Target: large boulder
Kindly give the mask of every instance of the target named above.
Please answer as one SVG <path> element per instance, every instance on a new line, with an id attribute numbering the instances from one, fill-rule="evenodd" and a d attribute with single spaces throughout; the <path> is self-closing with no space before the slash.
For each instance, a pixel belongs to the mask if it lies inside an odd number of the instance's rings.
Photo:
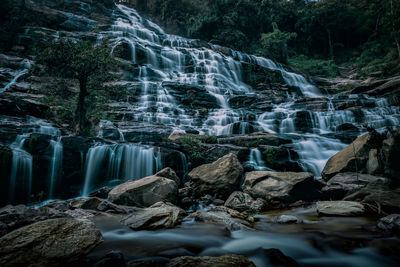
<path id="1" fill-rule="evenodd" d="M 165 267 L 183 267 L 181 266 L 190 267 L 209 267 L 207 266 L 220 267 L 232 266 L 243 267 L 255 267 L 254 263 L 243 256 L 235 255 L 223 255 L 225 256 L 213 257 L 208 256 L 196 257 L 192 257 L 188 256 L 173 258 Z"/>
<path id="2" fill-rule="evenodd" d="M 199 166 L 191 171 L 188 176 L 195 195 L 200 196 L 208 194 L 212 195 L 217 198 L 225 199 L 234 191 L 238 188 L 243 172 L 243 168 L 240 163 L 235 154 L 231 153 L 212 163 Z"/>
<path id="3" fill-rule="evenodd" d="M 332 177 L 338 173 L 345 172 L 360 172 L 365 173 L 369 170 L 370 174 L 377 173 L 379 170 L 379 163 L 376 157 L 376 153 L 370 153 L 370 150 L 378 148 L 381 146 L 382 138 L 380 134 L 375 131 L 371 131 L 369 134 L 365 134 L 358 138 L 352 143 L 341 151 L 336 154 L 328 160 L 322 172 L 322 176 L 325 178 L 329 178 Z M 367 161 L 370 168 L 367 170 Z"/>
<path id="4" fill-rule="evenodd" d="M 64 265 L 79 260 L 89 252 L 102 241 L 102 236 L 93 223 L 87 220 L 68 218 L 62 218 L 43 221 L 32 224 L 11 232 L 0 239 L 0 266 L 57 266 Z"/>
<path id="5" fill-rule="evenodd" d="M 190 214 L 189 217 L 193 218 L 197 221 L 214 224 L 222 225 L 227 229 L 231 231 L 240 230 L 248 230 L 251 225 L 254 221 L 253 217 L 246 216 L 248 214 L 241 213 L 235 210 L 230 209 L 224 206 L 218 206 L 210 208 L 209 210 L 201 210 Z"/>
<path id="6" fill-rule="evenodd" d="M 365 208 L 364 207 L 361 203 L 352 201 L 320 201 L 316 203 L 317 212 L 319 215 L 334 216 L 354 216 L 361 215 L 365 212 Z"/>
<path id="7" fill-rule="evenodd" d="M 398 187 L 393 188 L 390 184 L 380 181 L 370 183 L 365 187 L 345 197 L 344 200 L 353 201 L 358 201 L 367 204 L 368 209 L 373 212 L 379 213 L 384 212 L 388 214 L 395 213 L 400 213 L 400 188 Z"/>
<path id="8" fill-rule="evenodd" d="M 182 209 L 170 204 L 166 204 L 162 202 L 158 202 L 150 207 L 133 212 L 127 216 L 128 217 L 123 218 L 121 222 L 134 230 L 151 230 L 160 229 L 171 228 L 177 225 L 181 221 L 182 217 L 185 213 Z"/>
<path id="9" fill-rule="evenodd" d="M 324 199 L 341 199 L 348 194 L 352 193 L 364 187 L 368 184 L 372 182 L 378 181 L 387 182 L 388 179 L 383 177 L 375 176 L 367 174 L 353 173 L 339 173 L 327 181 L 326 185 L 322 189 Z"/>
<path id="10" fill-rule="evenodd" d="M 389 177 L 393 178 L 398 186 L 400 183 L 400 166 L 399 162 L 400 152 L 400 127 L 396 130 L 391 132 L 391 136 L 383 141 L 381 153 L 384 166 L 384 173 Z"/>
<path id="11" fill-rule="evenodd" d="M 57 218 L 66 217 L 69 216 L 62 211 L 58 208 L 48 207 L 42 207 L 38 209 L 33 208 L 29 208 L 24 205 L 20 205 L 16 206 L 8 205 L 0 210 L 0 222 L 3 226 L 3 234 L 7 233 L 24 226 L 41 221 Z"/>
<path id="12" fill-rule="evenodd" d="M 177 203 L 178 190 L 178 186 L 175 181 L 164 177 L 160 177 L 155 175 L 153 176 L 146 177 L 139 180 L 126 182 L 116 187 L 110 191 L 109 196 L 109 200 L 115 204 L 131 206 L 148 207 L 158 202 L 162 201 L 174 203 Z"/>
<path id="13" fill-rule="evenodd" d="M 262 198 L 271 204 L 273 202 L 277 201 L 286 203 L 298 200 L 310 200 L 314 199 L 319 195 L 318 190 L 321 184 L 315 181 L 312 173 L 302 172 L 297 173 L 293 172 L 281 172 L 259 171 L 251 172 L 246 174 L 242 188 L 244 192 L 249 194 L 254 198 Z"/>

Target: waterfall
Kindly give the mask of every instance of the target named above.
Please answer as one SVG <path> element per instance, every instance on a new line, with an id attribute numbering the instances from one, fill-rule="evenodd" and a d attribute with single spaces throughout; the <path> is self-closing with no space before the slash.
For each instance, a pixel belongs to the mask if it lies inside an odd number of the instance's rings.
<path id="1" fill-rule="evenodd" d="M 20 63 L 20 64 L 23 69 L 17 71 L 15 76 L 14 77 L 4 88 L 0 89 L 0 93 L 2 93 L 6 91 L 11 88 L 11 87 L 17 83 L 18 79 L 27 74 L 28 73 L 31 66 L 31 64 L 26 60 L 25 60 Z"/>
<path id="2" fill-rule="evenodd" d="M 52 199 L 54 195 L 54 191 L 55 185 L 57 180 L 60 175 L 62 164 L 63 151 L 62 138 L 60 135 L 57 139 L 57 141 L 53 140 L 50 141 L 50 147 L 52 151 L 52 154 L 50 166 L 50 170 L 49 177 L 50 175 L 49 195 L 49 199 Z"/>
<path id="3" fill-rule="evenodd" d="M 257 148 L 252 148 L 250 152 L 249 159 L 249 164 L 257 171 L 264 171 L 268 170 L 270 171 L 273 169 L 268 168 L 265 161 L 263 160 L 261 151 Z"/>
<path id="4" fill-rule="evenodd" d="M 160 150 L 156 148 L 133 144 L 118 144 L 116 145 L 101 145 L 90 148 L 87 154 L 85 169 L 85 177 L 82 195 L 86 196 L 94 189 L 102 185 L 118 183 L 131 179 L 136 180 L 153 174 L 160 170 L 163 167 Z"/>

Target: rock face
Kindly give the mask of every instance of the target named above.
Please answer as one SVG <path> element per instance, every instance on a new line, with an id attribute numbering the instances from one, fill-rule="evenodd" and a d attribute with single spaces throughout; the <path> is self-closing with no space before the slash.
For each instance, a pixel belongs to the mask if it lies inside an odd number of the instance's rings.
<path id="1" fill-rule="evenodd" d="M 239 187 L 240 180 L 243 173 L 243 169 L 235 154 L 231 153 L 210 164 L 202 165 L 192 170 L 188 175 L 191 185 L 194 190 L 195 195 L 200 196 L 207 194 L 213 195 L 217 198 L 225 199 L 234 191 Z"/>
<path id="2" fill-rule="evenodd" d="M 255 267 L 254 263 L 243 256 L 235 255 L 223 255 L 225 256 L 215 257 L 206 256 L 200 257 L 190 257 L 188 256 L 175 258 L 170 261 L 165 267 L 179 267 L 183 266 L 188 267 L 206 267 L 210 266 L 217 267 L 236 266 L 241 267 Z"/>
<path id="3" fill-rule="evenodd" d="M 208 223 L 217 224 L 225 226 L 229 231 L 242 230 L 249 229 L 250 223 L 253 223 L 253 218 L 234 210 L 228 208 L 223 206 L 219 206 L 215 207 L 210 208 L 212 209 L 198 211 L 189 215 L 189 217 L 193 218 L 197 221 Z"/>
<path id="4" fill-rule="evenodd" d="M 87 220 L 81 220 L 70 218 L 63 218 L 59 219 L 53 219 L 39 222 L 23 227 L 8 234 L 0 239 L 0 266 L 58 266 L 73 262 L 80 259 L 96 246 L 102 242 L 102 236 L 99 230 L 96 229 L 94 224 Z"/>
<path id="5" fill-rule="evenodd" d="M 366 174 L 352 173 L 339 173 L 329 180 L 326 184 L 322 189 L 324 195 L 324 199 L 341 199 L 347 195 L 356 191 L 364 187 L 368 184 L 372 182 L 378 181 L 387 182 L 388 179 L 382 177 L 374 176 Z"/>
<path id="6" fill-rule="evenodd" d="M 177 203 L 178 187 L 176 182 L 170 179 L 153 175 L 139 180 L 127 182 L 120 185 L 111 190 L 109 194 L 109 200 L 115 204 L 131 206 L 148 207 L 160 201 L 164 201 L 173 203 Z"/>
<path id="7" fill-rule="evenodd" d="M 182 216 L 186 213 L 178 207 L 168 204 L 162 202 L 158 202 L 150 207 L 136 211 L 132 213 L 127 217 L 123 218 L 121 222 L 134 230 L 153 230 L 158 229 L 171 228 L 177 225 L 181 220 Z"/>
<path id="8" fill-rule="evenodd" d="M 316 203 L 317 207 L 317 211 L 319 215 L 336 216 L 355 216 L 363 214 L 365 210 L 364 206 L 360 203 L 352 201 L 320 201 Z"/>
<path id="9" fill-rule="evenodd" d="M 256 171 L 247 173 L 242 188 L 244 192 L 249 194 L 254 198 L 262 198 L 269 202 L 275 201 L 288 202 L 298 200 L 310 200 L 316 197 L 319 183 L 315 182 L 312 173 L 308 173 L 302 172 L 298 173 L 290 172 L 282 172 Z"/>
<path id="10" fill-rule="evenodd" d="M 338 173 L 343 172 L 352 172 L 356 171 L 359 172 L 361 167 L 365 165 L 368 160 L 369 151 L 370 147 L 369 148 L 368 142 L 370 138 L 370 134 L 366 134 L 356 139 L 352 144 L 351 144 L 341 151 L 329 159 L 322 172 L 322 176 L 326 178 L 332 177 Z"/>
<path id="11" fill-rule="evenodd" d="M 260 198 L 256 200 L 253 199 L 249 194 L 239 191 L 234 191 L 229 197 L 226 201 L 224 205 L 225 206 L 232 209 L 242 212 L 246 211 L 249 212 L 257 212 L 262 210 L 265 204 L 264 200 Z"/>
<path id="12" fill-rule="evenodd" d="M 168 167 L 163 169 L 154 175 L 157 176 L 167 178 L 176 182 L 177 185 L 181 184 L 180 183 L 180 179 L 172 168 Z"/>

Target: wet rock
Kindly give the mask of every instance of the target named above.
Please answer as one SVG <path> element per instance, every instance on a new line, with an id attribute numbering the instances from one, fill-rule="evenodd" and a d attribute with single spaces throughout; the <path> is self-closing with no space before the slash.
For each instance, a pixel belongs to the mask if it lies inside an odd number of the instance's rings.
<path id="1" fill-rule="evenodd" d="M 256 200 L 253 199 L 249 194 L 239 191 L 234 191 L 229 197 L 226 201 L 224 205 L 225 206 L 232 209 L 236 210 L 240 212 L 257 212 L 261 211 L 264 207 L 265 205 L 265 201 L 260 198 Z"/>
<path id="2" fill-rule="evenodd" d="M 125 259 L 123 253 L 119 251 L 112 251 L 108 253 L 93 265 L 93 266 L 98 267 L 126 267 Z"/>
<path id="3" fill-rule="evenodd" d="M 160 229 L 171 228 L 177 225 L 181 221 L 182 217 L 185 213 L 182 209 L 173 205 L 164 203 L 162 202 L 158 202 L 150 207 L 135 211 L 128 216 L 123 218 L 121 222 L 134 230 L 151 230 Z"/>
<path id="4" fill-rule="evenodd" d="M 57 218 L 67 217 L 67 215 L 61 211 L 57 210 L 53 208 L 46 207 L 42 207 L 37 209 L 33 208 L 29 208 L 24 205 L 20 205 L 16 206 L 8 205 L 0 210 L 0 222 L 4 224 L 8 233 L 18 228 L 37 222 L 50 219 Z"/>
<path id="5" fill-rule="evenodd" d="M 200 196 L 207 194 L 213 195 L 217 198 L 225 199 L 234 191 L 238 188 L 243 171 L 243 169 L 235 154 L 231 153 L 212 163 L 199 166 L 191 171 L 188 176 L 195 195 Z"/>
<path id="6" fill-rule="evenodd" d="M 131 206 L 148 207 L 160 201 L 164 201 L 173 203 L 177 203 L 178 189 L 176 182 L 170 179 L 153 175 L 155 176 L 146 177 L 136 181 L 132 181 L 124 183 L 114 188 L 109 194 L 109 200 L 115 204 Z"/>
<path id="7" fill-rule="evenodd" d="M 276 266 L 295 267 L 300 267 L 300 265 L 292 258 L 283 254 L 280 250 L 276 249 L 258 249 L 261 250 L 258 254 L 258 255 L 266 257 L 269 261 L 272 266 Z"/>
<path id="8" fill-rule="evenodd" d="M 43 104 L 37 101 L 29 99 L 16 98 L 10 99 L 4 99 L 0 98 L 0 114 L 11 116 L 25 116 L 27 115 L 44 118 L 50 112 L 49 106 Z"/>
<path id="9" fill-rule="evenodd" d="M 70 218 L 61 218 L 42 221 L 24 227 L 14 231 L 4 236 L 0 240 L 0 266 L 59 266 L 74 262 L 80 259 L 89 252 L 102 241 L 102 236 L 93 223 L 87 220 L 81 220 Z"/>
<path id="10" fill-rule="evenodd" d="M 242 135 L 230 137 L 226 137 L 218 138 L 218 143 L 221 144 L 230 144 L 241 147 L 257 147 L 261 145 L 275 146 L 279 146 L 279 145 L 291 143 L 291 141 L 290 140 L 279 137 L 273 134 L 267 133 L 254 133 L 250 135 Z"/>
<path id="11" fill-rule="evenodd" d="M 112 187 L 106 186 L 107 187 L 103 187 L 97 190 L 90 193 L 89 196 L 90 197 L 95 197 L 104 199 L 108 198 L 108 195 L 109 193 L 112 189 Z"/>
<path id="12" fill-rule="evenodd" d="M 278 171 L 287 172 L 285 171 L 297 172 L 301 172 L 302 170 L 301 166 L 295 161 L 299 158 L 298 154 L 294 151 L 290 149 L 284 147 L 264 146 L 260 146 L 260 148 L 264 157 L 267 166 L 272 169 Z"/>
<path id="13" fill-rule="evenodd" d="M 400 213 L 400 188 L 398 187 L 393 188 L 390 184 L 384 182 L 377 180 L 379 181 L 369 183 L 367 186 L 345 197 L 344 200 L 353 201 L 358 201 L 367 204 L 368 210 L 380 214 L 382 211 L 388 214 L 395 213 Z"/>
<path id="14" fill-rule="evenodd" d="M 127 266 L 130 267 L 149 267 L 160 266 L 164 266 L 170 261 L 169 258 L 161 257 L 150 257 L 148 258 L 136 259 L 132 261 L 129 262 Z"/>
<path id="15" fill-rule="evenodd" d="M 315 181 L 312 173 L 298 172 L 300 173 L 290 172 L 280 172 L 258 171 L 246 173 L 245 179 L 242 188 L 244 192 L 249 194 L 254 198 L 261 198 L 271 203 L 276 201 L 286 203 L 293 202 L 297 200 L 312 200 L 319 196 L 319 192 L 320 184 Z"/>
<path id="16" fill-rule="evenodd" d="M 79 209 L 70 210 L 68 210 L 64 213 L 72 217 L 78 219 L 86 219 L 91 218 L 97 215 L 98 213 L 98 212 L 91 210 L 86 210 L 78 208 Z"/>
<path id="17" fill-rule="evenodd" d="M 168 167 L 167 167 L 156 173 L 155 176 L 157 176 L 167 178 L 171 180 L 175 181 L 178 186 L 180 185 L 180 179 L 172 168 Z"/>
<path id="18" fill-rule="evenodd" d="M 381 146 L 382 138 L 376 131 L 372 131 L 372 132 L 364 135 L 358 138 L 351 144 L 335 155 L 329 159 L 327 163 L 322 172 L 322 176 L 325 178 L 329 178 L 341 172 L 366 172 L 366 164 L 369 158 L 371 148 L 372 149 Z"/>
<path id="19" fill-rule="evenodd" d="M 117 205 L 106 200 L 104 200 L 97 206 L 97 210 L 102 212 L 118 214 L 127 214 L 131 212 L 136 210 L 137 208 L 134 207 L 124 206 Z"/>
<path id="20" fill-rule="evenodd" d="M 382 160 L 384 165 L 383 169 L 385 174 L 389 177 L 393 178 L 393 179 L 397 185 L 400 185 L 400 166 L 399 162 L 400 148 L 400 128 L 398 128 L 391 132 L 389 137 L 383 141 L 382 146 L 381 152 L 382 156 Z"/>
<path id="21" fill-rule="evenodd" d="M 291 215 L 281 215 L 274 218 L 274 219 L 276 223 L 285 224 L 289 224 L 300 223 L 301 221 L 298 217 Z"/>
<path id="22" fill-rule="evenodd" d="M 70 201 L 69 206 L 72 209 L 83 209 L 96 210 L 99 205 L 103 200 L 95 197 L 91 197 L 89 198 L 83 198 L 75 199 Z"/>
<path id="23" fill-rule="evenodd" d="M 198 257 L 187 257 L 189 256 L 175 258 L 170 261 L 165 267 L 179 267 L 183 266 L 190 267 L 206 267 L 210 266 L 221 267 L 231 266 L 246 267 L 250 267 L 255 266 L 253 262 L 247 259 L 246 257 L 237 255 L 223 255 L 225 256 L 213 257 L 208 256 Z"/>
<path id="24" fill-rule="evenodd" d="M 51 208 L 49 209 L 54 209 L 58 211 L 64 212 L 68 210 L 69 209 L 69 205 L 67 201 L 63 200 L 53 200 L 44 205 L 44 207 Z"/>
<path id="25" fill-rule="evenodd" d="M 364 206 L 361 203 L 352 201 L 320 201 L 316 203 L 317 213 L 321 216 L 355 216 L 364 214 L 365 210 Z"/>
<path id="26" fill-rule="evenodd" d="M 377 227 L 383 230 L 396 231 L 400 231 L 400 214 L 392 214 L 390 215 L 389 215 L 380 219 L 377 225 Z"/>
<path id="27" fill-rule="evenodd" d="M 241 213 L 235 210 L 233 210 L 223 206 L 216 206 L 218 207 L 213 207 L 208 210 L 203 210 L 195 212 L 189 215 L 190 218 L 194 218 L 197 221 L 208 223 L 217 224 L 225 226 L 228 230 L 232 231 L 239 230 L 249 230 L 251 225 L 255 221 L 252 217 L 247 216 L 247 214 Z"/>
<path id="28" fill-rule="evenodd" d="M 341 199 L 348 194 L 352 193 L 364 187 L 368 184 L 372 182 L 378 181 L 387 182 L 388 180 L 387 178 L 369 175 L 368 174 L 350 173 L 339 173 L 327 181 L 326 185 L 322 189 L 323 195 L 325 199 Z"/>

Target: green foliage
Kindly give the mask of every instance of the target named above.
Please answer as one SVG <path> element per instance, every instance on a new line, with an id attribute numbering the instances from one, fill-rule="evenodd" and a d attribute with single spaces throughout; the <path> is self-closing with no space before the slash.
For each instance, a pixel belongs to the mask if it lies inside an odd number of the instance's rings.
<path id="1" fill-rule="evenodd" d="M 296 38 L 297 34 L 293 33 L 281 32 L 278 27 L 276 23 L 273 23 L 273 31 L 269 33 L 263 34 L 261 36 L 260 43 L 261 41 L 262 54 L 266 57 L 270 58 L 283 63 L 287 63 L 288 55 L 288 42 L 291 40 Z"/>
<path id="2" fill-rule="evenodd" d="M 77 133 L 84 135 L 90 135 L 92 122 L 87 118 L 87 110 L 91 111 L 95 110 L 96 104 L 106 102 L 106 99 L 95 94 L 92 92 L 103 88 L 103 83 L 113 79 L 113 75 L 109 72 L 116 64 L 114 59 L 111 54 L 111 50 L 107 46 L 105 41 L 100 45 L 94 46 L 89 42 L 79 42 L 61 39 L 62 40 L 52 42 L 48 44 L 43 44 L 43 48 L 36 58 L 38 63 L 43 65 L 46 73 L 57 77 L 73 79 L 79 81 L 79 95 L 77 99 L 75 114 L 75 120 L 77 127 Z M 91 100 L 87 105 L 85 102 L 87 96 L 91 96 Z M 65 88 L 61 88 L 61 92 L 66 92 Z M 98 115 L 96 114 L 94 122 L 96 123 Z"/>
<path id="3" fill-rule="evenodd" d="M 320 59 L 310 58 L 304 55 L 298 55 L 300 56 L 291 57 L 289 60 L 290 65 L 298 69 L 308 73 L 313 76 L 328 77 L 334 77 L 338 75 L 338 67 L 333 60 L 326 60 Z"/>

